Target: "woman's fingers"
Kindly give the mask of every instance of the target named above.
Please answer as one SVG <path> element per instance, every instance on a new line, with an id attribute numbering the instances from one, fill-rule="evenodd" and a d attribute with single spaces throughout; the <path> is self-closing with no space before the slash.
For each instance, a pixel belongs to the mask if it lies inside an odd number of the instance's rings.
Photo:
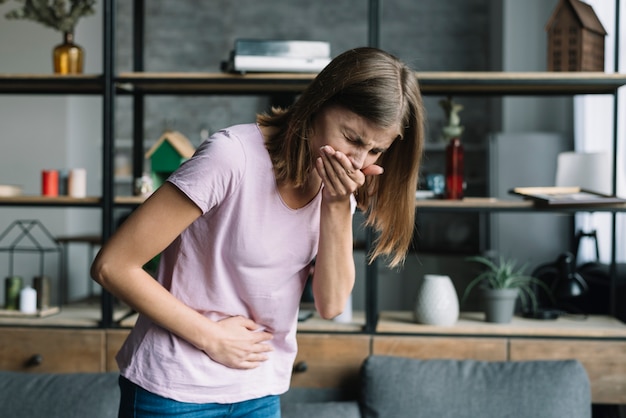
<path id="1" fill-rule="evenodd" d="M 317 162 L 318 171 L 327 188 L 330 188 L 333 193 L 339 195 L 345 195 L 353 193 L 359 187 L 364 183 L 364 175 L 360 170 L 354 169 L 350 161 L 345 154 L 334 150 L 329 146 L 323 146 L 320 151 L 320 156 Z"/>
<path id="2" fill-rule="evenodd" d="M 384 170 L 381 166 L 374 164 L 372 164 L 362 170 L 363 174 L 367 176 L 374 176 L 383 174 Z"/>

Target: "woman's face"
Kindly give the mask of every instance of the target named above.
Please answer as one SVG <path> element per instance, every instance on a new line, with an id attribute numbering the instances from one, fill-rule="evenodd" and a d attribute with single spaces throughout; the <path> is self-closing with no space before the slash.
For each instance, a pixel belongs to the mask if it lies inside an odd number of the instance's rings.
<path id="1" fill-rule="evenodd" d="M 318 155 L 320 148 L 325 145 L 329 145 L 335 150 L 344 153 L 351 161 L 354 169 L 361 170 L 368 167 L 376 162 L 382 153 L 386 151 L 396 139 L 401 135 L 399 126 L 384 128 L 379 127 L 368 120 L 341 106 L 333 105 L 327 107 L 320 112 L 314 120 L 312 137 L 310 141 L 312 155 Z"/>

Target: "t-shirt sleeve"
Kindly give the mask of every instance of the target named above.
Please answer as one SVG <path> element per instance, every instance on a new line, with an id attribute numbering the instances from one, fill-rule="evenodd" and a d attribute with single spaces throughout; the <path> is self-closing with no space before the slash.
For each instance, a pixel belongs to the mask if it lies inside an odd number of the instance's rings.
<path id="1" fill-rule="evenodd" d="M 226 131 L 219 131 L 202 143 L 191 158 L 183 163 L 173 174 L 168 177 L 167 181 L 178 188 L 200 208 L 203 214 L 227 198 L 239 185 L 245 169 L 245 153 L 241 141 Z"/>

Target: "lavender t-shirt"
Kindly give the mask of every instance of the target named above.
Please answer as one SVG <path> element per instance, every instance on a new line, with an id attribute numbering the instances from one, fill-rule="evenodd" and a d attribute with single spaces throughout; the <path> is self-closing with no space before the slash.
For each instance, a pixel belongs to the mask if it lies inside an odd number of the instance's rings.
<path id="1" fill-rule="evenodd" d="M 180 300 L 214 321 L 238 315 L 250 318 L 273 334 L 269 359 L 256 369 L 248 370 L 231 369 L 211 360 L 208 355 L 141 316 L 116 358 L 122 375 L 151 392 L 183 402 L 205 403 L 210 402 L 231 403 L 285 392 L 289 386 L 292 366 L 296 353 L 296 337 L 297 311 L 310 264 L 318 249 L 321 192 L 305 207 L 295 210 L 288 207 L 282 200 L 278 192 L 269 155 L 264 146 L 264 139 L 256 123 L 234 126 L 216 133 L 199 147 L 194 156 L 180 167 L 168 180 L 192 200 L 202 211 L 202 216 L 186 229 L 162 254 L 157 280 Z"/>

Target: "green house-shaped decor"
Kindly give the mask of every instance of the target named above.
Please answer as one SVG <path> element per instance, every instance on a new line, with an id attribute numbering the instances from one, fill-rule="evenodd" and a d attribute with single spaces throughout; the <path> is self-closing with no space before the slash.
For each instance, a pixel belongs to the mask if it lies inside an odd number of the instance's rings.
<path id="1" fill-rule="evenodd" d="M 170 174 L 174 172 L 181 164 L 192 156 L 195 151 L 193 144 L 180 132 L 168 130 L 164 132 L 158 140 L 147 152 L 145 156 L 151 163 L 152 180 L 154 189 L 160 187 Z"/>

